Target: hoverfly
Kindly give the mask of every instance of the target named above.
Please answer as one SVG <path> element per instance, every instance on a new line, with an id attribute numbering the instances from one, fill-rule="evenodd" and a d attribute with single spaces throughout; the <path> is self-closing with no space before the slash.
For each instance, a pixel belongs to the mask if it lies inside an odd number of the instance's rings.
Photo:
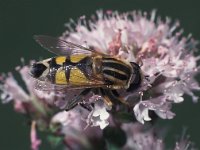
<path id="1" fill-rule="evenodd" d="M 41 83 L 36 88 L 43 90 L 49 90 L 57 88 L 62 89 L 66 88 L 69 89 L 78 89 L 83 91 L 79 95 L 75 96 L 69 103 L 66 109 L 68 110 L 74 107 L 82 101 L 81 97 L 87 95 L 91 90 L 94 94 L 98 94 L 102 96 L 106 105 L 112 107 L 114 101 L 120 101 L 125 104 L 127 104 L 125 100 L 119 96 L 116 90 L 121 89 L 126 89 L 127 91 L 131 91 L 139 86 L 142 78 L 140 68 L 138 64 L 134 62 L 128 62 L 119 58 L 102 53 L 89 48 L 84 47 L 61 39 L 42 35 L 38 35 L 33 38 L 44 48 L 58 56 L 34 63 L 31 67 L 30 72 L 31 76 Z"/>

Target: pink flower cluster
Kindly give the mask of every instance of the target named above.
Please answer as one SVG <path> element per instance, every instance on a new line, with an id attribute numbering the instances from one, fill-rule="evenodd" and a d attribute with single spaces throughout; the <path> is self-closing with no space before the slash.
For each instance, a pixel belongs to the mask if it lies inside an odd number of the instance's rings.
<path id="1" fill-rule="evenodd" d="M 71 27 L 74 21 L 66 24 L 68 30 L 63 34 L 62 38 L 75 43 L 84 44 L 97 50 L 126 60 L 130 62 L 137 62 L 141 63 L 141 69 L 144 76 L 149 78 L 144 78 L 140 88 L 131 93 L 125 92 L 124 97 L 131 103 L 136 103 L 134 110 L 135 115 L 138 121 L 142 123 L 151 120 L 148 114 L 148 110 L 153 110 L 160 117 L 164 119 L 171 119 L 176 115 L 170 111 L 172 103 L 181 103 L 184 99 L 183 95 L 186 94 L 192 97 L 193 101 L 197 103 L 198 97 L 193 94 L 193 90 L 200 90 L 199 84 L 194 78 L 199 70 L 199 66 L 196 65 L 200 57 L 195 57 L 194 54 L 196 50 L 197 41 L 194 40 L 191 36 L 185 37 L 182 36 L 183 31 L 179 26 L 179 22 L 172 23 L 168 17 L 163 21 L 158 17 L 156 17 L 156 12 L 152 11 L 150 15 L 149 14 L 135 11 L 121 14 L 109 11 L 105 13 L 98 11 L 96 16 L 92 16 L 92 20 L 86 22 L 86 18 L 82 16 L 75 26 L 75 29 Z M 140 94 L 142 96 L 136 96 Z"/>

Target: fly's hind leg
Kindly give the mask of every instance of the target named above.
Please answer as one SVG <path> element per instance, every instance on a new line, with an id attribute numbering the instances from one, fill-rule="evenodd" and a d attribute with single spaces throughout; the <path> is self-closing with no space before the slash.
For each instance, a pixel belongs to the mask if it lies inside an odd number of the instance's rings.
<path id="1" fill-rule="evenodd" d="M 107 101 L 104 103 L 108 103 L 109 101 L 109 105 L 111 102 L 113 106 L 113 102 L 115 104 L 119 104 L 119 102 L 124 103 L 122 104 L 128 105 L 128 104 L 124 98 L 120 97 L 120 96 L 116 90 L 102 89 L 101 88 L 102 94 L 105 99 L 104 101 Z"/>
<path id="2" fill-rule="evenodd" d="M 110 91 L 109 96 L 110 94 L 112 98 L 113 96 L 116 101 L 117 101 L 117 100 L 122 103 L 126 105 L 128 105 L 128 103 L 124 98 L 120 96 L 118 92 L 115 90 L 110 90 L 109 93 Z"/>
<path id="3" fill-rule="evenodd" d="M 79 105 L 90 112 L 91 111 L 93 110 L 94 104 L 89 104 L 84 102 L 80 102 Z"/>
<path id="4" fill-rule="evenodd" d="M 88 89 L 84 89 L 81 93 L 80 91 L 80 94 L 76 96 L 71 100 L 70 101 L 67 105 L 65 109 L 67 111 L 71 110 L 72 109 L 80 103 L 80 104 L 84 105 L 84 103 L 81 103 L 83 99 L 83 97 L 87 95 L 91 90 L 90 88 L 86 88 Z"/>
<path id="5" fill-rule="evenodd" d="M 103 88 L 96 88 L 98 89 L 93 89 L 94 94 L 99 95 L 101 95 L 103 99 L 104 103 L 105 104 L 107 109 L 110 110 L 112 109 L 113 104 L 109 97 L 107 96 Z"/>

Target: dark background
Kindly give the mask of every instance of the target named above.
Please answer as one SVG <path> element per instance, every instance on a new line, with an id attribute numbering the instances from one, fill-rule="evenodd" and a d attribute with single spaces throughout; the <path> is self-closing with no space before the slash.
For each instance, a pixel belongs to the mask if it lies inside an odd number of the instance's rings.
<path id="1" fill-rule="evenodd" d="M 65 32 L 64 23 L 68 22 L 69 18 L 77 19 L 80 16 L 85 15 L 89 16 L 95 13 L 96 10 L 101 9 L 107 10 L 108 9 L 117 10 L 121 12 L 132 10 L 142 10 L 148 12 L 155 8 L 160 16 L 169 16 L 174 20 L 179 19 L 184 30 L 184 35 L 192 33 L 194 38 L 200 40 L 200 9 L 198 0 L 0 0 L 0 72 L 5 72 L 14 71 L 15 66 L 21 65 L 20 58 L 23 57 L 27 60 L 35 59 L 53 56 L 37 45 L 32 38 L 33 35 L 38 34 L 44 34 L 56 36 L 61 35 L 64 30 Z M 29 134 L 29 128 L 26 124 L 25 118 L 20 114 L 14 112 L 11 104 L 5 105 L 0 104 L 0 149 L 3 150 L 14 150 L 12 149 L 26 150 L 30 149 Z M 187 133 L 191 136 L 191 140 L 195 142 L 198 148 L 200 145 L 200 116 L 199 118 L 200 110 L 200 103 L 194 104 L 187 96 L 184 102 L 175 106 L 173 110 L 176 112 L 177 116 L 172 120 L 164 120 L 159 124 L 168 126 L 169 130 L 167 138 L 168 146 L 177 140 L 177 135 L 181 135 L 184 127 L 187 127 Z M 50 149 L 47 143 L 43 139 L 43 144 L 41 149 Z M 44 135 L 41 136 L 45 139 Z"/>

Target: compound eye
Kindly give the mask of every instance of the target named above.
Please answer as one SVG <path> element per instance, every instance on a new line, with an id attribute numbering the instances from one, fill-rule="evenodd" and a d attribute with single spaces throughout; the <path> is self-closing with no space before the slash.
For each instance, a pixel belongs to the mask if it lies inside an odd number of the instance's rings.
<path id="1" fill-rule="evenodd" d="M 32 65 L 30 69 L 30 73 L 32 77 L 37 78 L 39 78 L 47 68 L 44 64 L 40 63 L 36 63 Z"/>

